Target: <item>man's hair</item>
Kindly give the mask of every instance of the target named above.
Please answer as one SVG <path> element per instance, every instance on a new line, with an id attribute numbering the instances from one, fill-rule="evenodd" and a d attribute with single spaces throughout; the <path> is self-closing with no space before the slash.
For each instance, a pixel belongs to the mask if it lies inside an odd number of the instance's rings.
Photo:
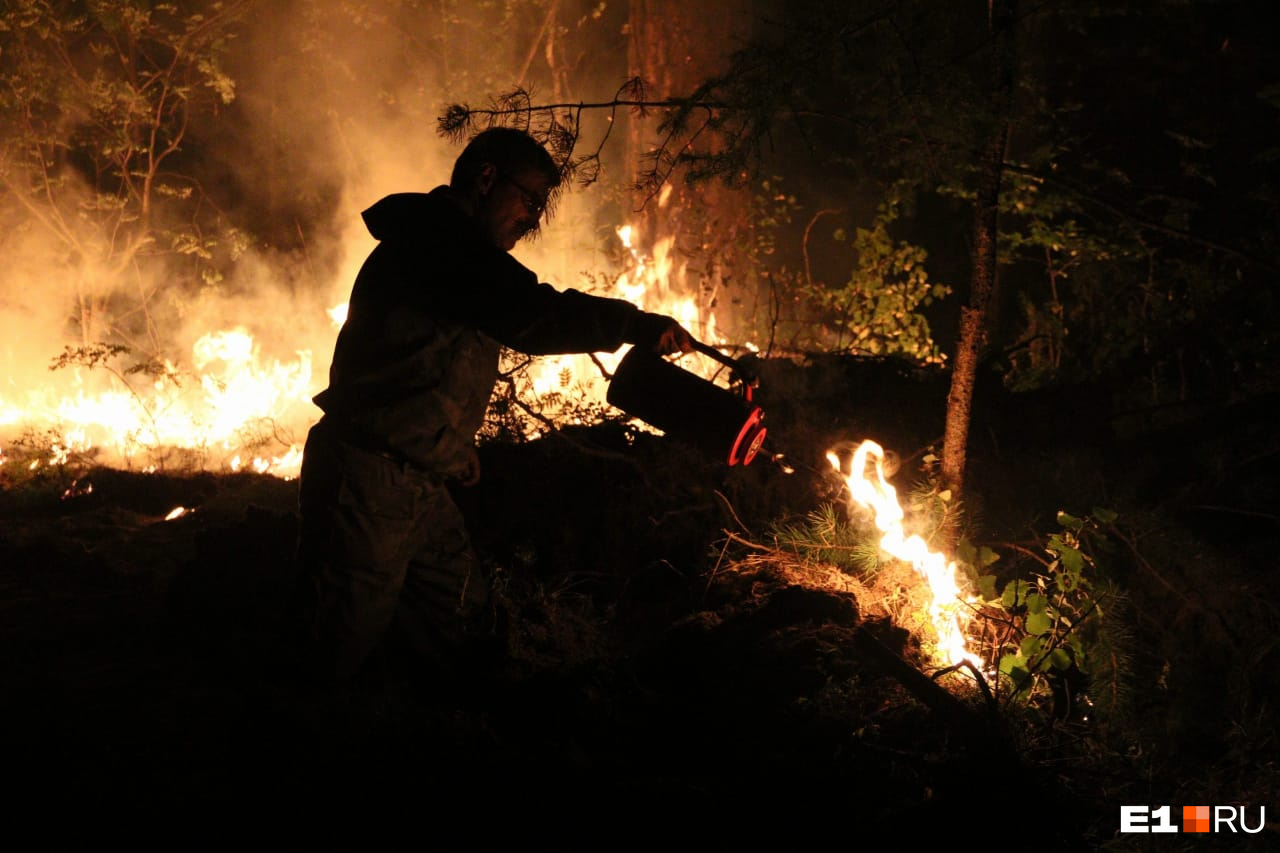
<path id="1" fill-rule="evenodd" d="M 532 169 L 543 173 L 547 179 L 549 187 L 557 187 L 561 181 L 560 171 L 553 159 L 543 146 L 527 133 L 519 129 L 503 127 L 493 127 L 474 136 L 455 161 L 450 181 L 451 185 L 456 188 L 464 187 L 477 176 L 485 163 L 492 163 L 500 173 L 510 175 Z"/>

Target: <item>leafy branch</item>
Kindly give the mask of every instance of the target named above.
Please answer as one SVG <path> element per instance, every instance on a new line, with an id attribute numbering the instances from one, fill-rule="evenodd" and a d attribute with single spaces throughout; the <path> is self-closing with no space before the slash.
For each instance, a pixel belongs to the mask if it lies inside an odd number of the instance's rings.
<path id="1" fill-rule="evenodd" d="M 1032 558 L 1040 565 L 1028 576 L 1007 580 L 996 595 L 996 575 L 981 573 L 998 559 L 993 551 L 977 561 L 983 567 L 974 569 L 974 552 L 970 549 L 964 560 L 986 602 L 977 615 L 985 627 L 989 660 L 994 660 L 1007 688 L 1004 702 L 1037 705 L 1053 702 L 1058 715 L 1069 713 L 1074 700 L 1069 685 L 1073 677 L 1106 673 L 1112 682 L 1120 676 L 1098 660 L 1111 653 L 1101 632 L 1101 619 L 1118 594 L 1102 581 L 1096 559 L 1112 547 L 1106 531 L 1114 528 L 1116 513 L 1100 507 L 1083 519 L 1061 511 L 1057 516 L 1061 531 L 1049 535 L 1041 547 L 1045 557 L 1016 544 L 1013 549 Z"/>

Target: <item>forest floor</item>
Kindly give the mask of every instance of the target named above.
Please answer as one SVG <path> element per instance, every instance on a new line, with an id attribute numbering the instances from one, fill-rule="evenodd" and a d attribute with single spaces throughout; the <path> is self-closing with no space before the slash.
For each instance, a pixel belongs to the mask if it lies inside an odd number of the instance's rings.
<path id="1" fill-rule="evenodd" d="M 940 433 L 941 387 L 889 367 L 839 363 L 772 366 L 761 382 L 774 451 L 786 450 L 793 474 L 765 460 L 727 470 L 671 440 L 608 426 L 570 430 L 535 443 L 484 446 L 482 484 L 458 494 L 495 583 L 495 614 L 503 655 L 460 680 L 429 677 L 388 647 L 361 678 L 342 691 L 308 687 L 290 671 L 282 633 L 291 599 L 296 483 L 254 474 L 150 474 L 95 468 L 0 482 L 0 664 L 7 763 L 32 809 L 98 804 L 142 811 L 204 807 L 239 815 L 254 804 L 281 819 L 304 807 L 408 816 L 477 811 L 499 823 L 518 810 L 544 816 L 525 836 L 567 840 L 576 827 L 614 820 L 609 846 L 651 836 L 728 840 L 783 825 L 794 848 L 816 847 L 834 832 L 888 834 L 903 841 L 999 839 L 1003 849 L 1275 849 L 1280 826 L 1188 844 L 1178 838 L 1120 834 L 1120 805 L 1190 805 L 1245 805 L 1247 823 L 1280 810 L 1276 699 L 1280 681 L 1275 438 L 1257 413 L 1237 412 L 1125 435 L 1070 395 L 980 400 L 964 529 L 1017 572 L 1039 564 L 1022 558 L 1055 529 L 1055 512 L 1116 511 L 1111 555 L 1096 566 L 1115 598 L 1106 650 L 1114 665 L 1105 684 L 1058 684 L 1058 696 L 1020 703 L 986 696 L 965 670 L 939 676 L 910 625 L 910 579 L 887 560 L 874 580 L 780 544 L 779 533 L 844 502 L 822 456 L 838 442 L 874 437 L 903 460 L 893 479 L 905 496 L 924 478 L 924 455 Z M 1085 690 L 1110 692 L 1106 710 L 1088 712 Z"/>

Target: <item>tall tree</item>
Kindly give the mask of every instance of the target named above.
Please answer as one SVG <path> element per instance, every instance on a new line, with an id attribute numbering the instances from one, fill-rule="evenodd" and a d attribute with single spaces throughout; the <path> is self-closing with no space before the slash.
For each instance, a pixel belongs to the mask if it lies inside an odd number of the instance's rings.
<path id="1" fill-rule="evenodd" d="M 704 105 L 702 115 L 692 116 L 686 132 L 674 138 L 663 131 L 667 114 L 635 109 L 629 116 L 627 164 L 645 165 L 632 193 L 632 218 L 650 252 L 658 240 L 670 241 L 668 250 L 674 273 L 686 280 L 671 283 L 677 290 L 671 295 L 696 300 L 702 322 L 751 311 L 714 313 L 718 303 L 751 298 L 744 290 L 744 243 L 750 226 L 750 189 L 745 172 L 726 169 L 721 158 L 733 143 L 722 135 L 716 108 Z M 671 0 L 630 0 L 629 9 L 628 73 L 648 98 L 663 99 L 692 93 L 708 79 L 720 76 L 728 70 L 732 55 L 746 43 L 754 23 L 754 5 L 748 0 L 729 0 L 716 4 L 713 15 L 703 5 Z M 693 183 L 710 163 L 728 181 Z M 710 336 L 712 328 L 694 328 L 695 335 Z"/>
<path id="2" fill-rule="evenodd" d="M 988 0 L 988 44 L 986 48 L 990 70 L 988 125 L 980 147 L 973 215 L 972 261 L 968 304 L 962 308 L 947 403 L 941 464 L 942 484 L 958 494 L 963 493 L 968 437 L 978 367 L 988 339 L 987 313 L 998 284 L 999 200 L 1012 121 L 1011 100 L 1014 86 L 1013 29 L 1015 18 L 1015 0 Z"/>
<path id="3" fill-rule="evenodd" d="M 234 250 L 237 234 L 209 205 L 200 183 L 182 165 L 188 131 L 199 116 L 216 110 L 234 99 L 234 83 L 221 67 L 233 26 L 251 2 L 123 3 L 14 0 L 0 16 L 5 42 L 0 58 L 0 185 L 5 205 L 16 205 L 26 223 L 35 223 L 57 248 L 49 263 L 75 280 L 76 309 L 72 322 L 82 343 L 115 336 L 154 353 L 156 337 L 151 308 L 161 280 L 144 275 L 144 261 L 163 261 L 195 278 L 218 276 L 215 252 Z M 120 285 L 132 284 L 127 298 L 120 298 Z"/>

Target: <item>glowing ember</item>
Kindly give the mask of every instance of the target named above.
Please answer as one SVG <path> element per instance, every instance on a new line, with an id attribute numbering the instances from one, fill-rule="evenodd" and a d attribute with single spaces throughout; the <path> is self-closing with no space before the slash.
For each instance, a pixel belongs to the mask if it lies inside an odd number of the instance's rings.
<path id="1" fill-rule="evenodd" d="M 91 482 L 81 482 L 78 478 L 63 492 L 62 499 L 66 500 L 91 494 L 93 493 L 93 486 Z"/>
<path id="2" fill-rule="evenodd" d="M 897 499 L 896 489 L 886 481 L 883 467 L 884 451 L 876 442 L 863 441 L 854 453 L 848 472 L 844 471 L 836 454 L 830 451 L 826 456 L 834 469 L 844 477 L 853 501 L 873 512 L 876 527 L 884 534 L 880 543 L 881 548 L 896 558 L 910 563 L 927 582 L 931 595 L 930 618 L 937 634 L 939 652 L 951 666 L 967 661 L 981 668 L 982 660 L 966 649 L 965 632 L 974 599 L 962 595 L 956 580 L 956 565 L 939 552 L 932 551 L 919 535 L 906 535 L 903 527 L 904 513 Z"/>
<path id="3" fill-rule="evenodd" d="M 181 506 L 177 506 L 166 515 L 164 519 L 166 521 L 170 521 L 186 515 L 189 511 L 186 507 Z"/>

